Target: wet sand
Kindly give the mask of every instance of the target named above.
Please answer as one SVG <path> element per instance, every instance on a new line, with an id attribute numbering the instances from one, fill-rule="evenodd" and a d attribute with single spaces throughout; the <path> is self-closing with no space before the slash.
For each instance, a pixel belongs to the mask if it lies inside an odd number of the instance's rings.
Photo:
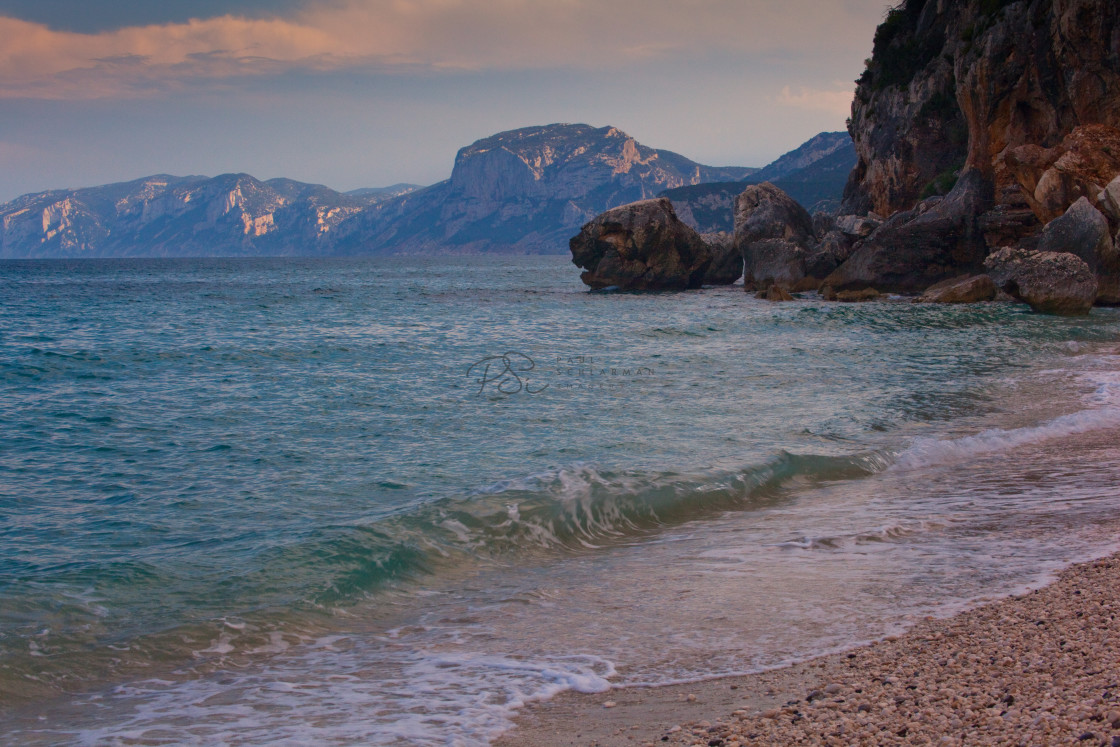
<path id="1" fill-rule="evenodd" d="M 531 705 L 520 714 L 516 727 L 494 743 L 499 746 L 561 747 L 595 745 L 710 745 L 714 747 L 799 744 L 872 745 L 1032 745 L 1071 744 L 1120 746 L 1120 554 L 1097 561 L 1073 566 L 1044 588 L 979 607 L 947 619 L 926 619 L 903 635 L 774 671 L 678 686 L 618 689 L 592 696 L 568 692 L 548 702 Z"/>

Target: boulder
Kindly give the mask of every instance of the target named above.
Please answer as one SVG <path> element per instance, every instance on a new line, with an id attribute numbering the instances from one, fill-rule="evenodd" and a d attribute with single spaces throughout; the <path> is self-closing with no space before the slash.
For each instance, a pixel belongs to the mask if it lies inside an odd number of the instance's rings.
<path id="1" fill-rule="evenodd" d="M 838 291 L 871 287 L 882 291 L 919 293 L 936 282 L 980 270 L 987 248 L 977 224 L 977 217 L 991 208 L 992 186 L 977 170 L 964 173 L 948 197 L 924 201 L 912 210 L 896 213 L 856 247 L 851 256 L 823 281 Z"/>
<path id="2" fill-rule="evenodd" d="M 1120 224 L 1120 175 L 1105 187 L 1097 196 L 1097 203 L 1101 210 L 1113 224 Z"/>
<path id="3" fill-rule="evenodd" d="M 992 278 L 987 275 L 973 275 L 955 278 L 940 282 L 927 289 L 917 301 L 923 303 L 935 303 L 952 304 L 981 302 L 994 300 L 997 294 L 997 288 Z"/>
<path id="4" fill-rule="evenodd" d="M 828 276 L 838 268 L 851 254 L 853 250 L 853 244 L 851 238 L 841 230 L 833 230 L 824 235 L 820 242 L 806 255 L 804 263 L 807 278 L 822 279 Z"/>
<path id="5" fill-rule="evenodd" d="M 804 208 L 778 187 L 766 182 L 750 186 L 737 198 L 735 218 L 735 242 L 744 259 L 744 279 L 747 290 L 756 287 L 765 288 L 775 284 L 791 289 L 803 288 L 806 276 L 805 259 L 815 241 L 813 219 Z"/>
<path id="6" fill-rule="evenodd" d="M 680 221 L 667 198 L 659 198 L 637 202 L 610 209 L 582 227 L 581 232 L 569 241 L 573 264 L 584 269 L 581 278 L 585 284 L 594 289 L 613 287 L 625 290 L 679 290 L 701 287 L 712 258 L 711 250 L 698 233 Z"/>
<path id="7" fill-rule="evenodd" d="M 708 246 L 713 258 L 704 276 L 703 285 L 732 285 L 743 276 L 743 260 L 742 255 L 735 243 L 733 235 L 726 232 L 717 232 L 701 234 L 701 238 Z"/>
<path id="8" fill-rule="evenodd" d="M 757 292 L 755 298 L 776 302 L 793 301 L 794 297 L 783 287 L 778 285 L 771 285 L 767 290 Z"/>
<path id="9" fill-rule="evenodd" d="M 882 295 L 872 287 L 859 290 L 848 290 L 835 292 L 832 299 L 841 302 L 863 302 L 877 299 Z"/>
<path id="10" fill-rule="evenodd" d="M 851 215 L 840 216 L 836 220 L 836 228 L 854 240 L 858 239 L 865 238 L 875 231 L 883 222 L 867 216 Z"/>
<path id="11" fill-rule="evenodd" d="M 837 229 L 837 217 L 830 213 L 822 211 L 817 211 L 812 214 L 812 218 L 814 233 L 816 237 L 820 238 Z"/>
<path id="12" fill-rule="evenodd" d="M 1098 302 L 1105 304 L 1120 304 L 1120 258 L 1107 220 L 1103 214 L 1091 205 L 1087 198 L 1081 197 L 1060 217 L 1052 221 L 1044 227 L 1036 247 L 1040 252 L 1068 252 L 1081 258 L 1099 278 Z"/>
<path id="13" fill-rule="evenodd" d="M 1037 312 L 1062 315 L 1083 315 L 1088 313 L 1097 295 L 1098 283 L 1096 276 L 1082 259 L 1070 253 L 1042 252 L 1014 247 L 1006 247 L 990 255 L 984 263 L 989 275 L 998 287 L 1014 297 L 1030 305 Z"/>

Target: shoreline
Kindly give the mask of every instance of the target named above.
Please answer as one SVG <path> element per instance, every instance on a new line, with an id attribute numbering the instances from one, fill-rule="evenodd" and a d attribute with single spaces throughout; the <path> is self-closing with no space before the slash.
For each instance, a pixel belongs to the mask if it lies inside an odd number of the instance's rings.
<path id="1" fill-rule="evenodd" d="M 531 744 L 540 747 L 635 745 L 715 745 L 722 747 L 780 744 L 985 744 L 1028 745 L 1066 743 L 1120 747 L 1120 612 L 1120 551 L 1097 560 L 1071 565 L 1039 589 L 974 607 L 947 618 L 926 618 L 900 635 L 785 667 L 754 674 L 648 688 L 620 688 L 597 694 L 565 692 L 548 701 L 529 704 L 515 717 L 515 727 L 492 742 L 497 747 Z"/>

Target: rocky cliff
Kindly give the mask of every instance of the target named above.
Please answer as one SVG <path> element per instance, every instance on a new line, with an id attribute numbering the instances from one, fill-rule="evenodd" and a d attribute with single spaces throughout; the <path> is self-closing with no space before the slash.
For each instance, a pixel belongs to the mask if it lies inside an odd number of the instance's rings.
<path id="1" fill-rule="evenodd" d="M 907 0 L 890 12 L 875 34 L 873 55 L 857 87 L 849 129 L 860 157 L 845 194 L 844 213 L 874 212 L 884 217 L 912 207 L 920 198 L 949 192 L 961 170 L 974 169 L 992 183 L 995 204 L 1018 208 L 1028 204 L 1023 177 L 1016 165 L 1018 148 L 1055 148 L 1080 125 L 1120 126 L 1120 5 L 1112 0 Z"/>
<path id="2" fill-rule="evenodd" d="M 859 81 L 849 127 L 860 159 L 846 186 L 842 212 L 888 219 L 879 229 L 855 246 L 851 257 L 823 282 L 829 287 L 913 291 L 960 273 L 991 271 L 990 256 L 1005 247 L 1048 255 L 1072 254 L 1096 279 L 1093 290 L 1097 304 L 1120 304 L 1120 200 L 1120 115 L 1120 5 L 1111 0 L 907 0 L 890 11 L 875 35 L 873 56 Z M 1047 262 L 1015 254 L 1024 281 L 1048 267 L 1073 276 L 1073 262 Z M 1008 275 L 1002 289 L 1017 295 L 1025 285 Z M 1031 302 L 1037 309 L 1082 308 L 1081 302 L 1071 305 Z"/>

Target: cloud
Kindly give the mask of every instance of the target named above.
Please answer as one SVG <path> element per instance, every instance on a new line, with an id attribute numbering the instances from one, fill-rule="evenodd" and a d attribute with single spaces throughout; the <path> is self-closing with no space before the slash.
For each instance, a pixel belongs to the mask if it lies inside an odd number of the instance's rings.
<path id="1" fill-rule="evenodd" d="M 797 93 L 793 93 L 790 86 L 784 86 L 776 99 L 777 104 L 806 110 L 819 111 L 842 115 L 850 114 L 854 87 L 848 90 L 823 90 L 800 87 Z"/>
<path id="2" fill-rule="evenodd" d="M 504 70 L 558 68 L 607 69 L 715 55 L 751 57 L 849 53 L 854 43 L 862 51 L 864 38 L 882 11 L 882 0 L 841 0 L 824 4 L 811 0 L 657 0 L 319 0 L 286 17 L 247 18 L 230 15 L 202 20 L 122 28 L 98 33 L 59 32 L 44 25 L 0 16 L 0 97 L 87 99 L 143 96 L 194 83 L 248 76 L 272 75 L 291 70 L 326 71 L 350 69 Z"/>

